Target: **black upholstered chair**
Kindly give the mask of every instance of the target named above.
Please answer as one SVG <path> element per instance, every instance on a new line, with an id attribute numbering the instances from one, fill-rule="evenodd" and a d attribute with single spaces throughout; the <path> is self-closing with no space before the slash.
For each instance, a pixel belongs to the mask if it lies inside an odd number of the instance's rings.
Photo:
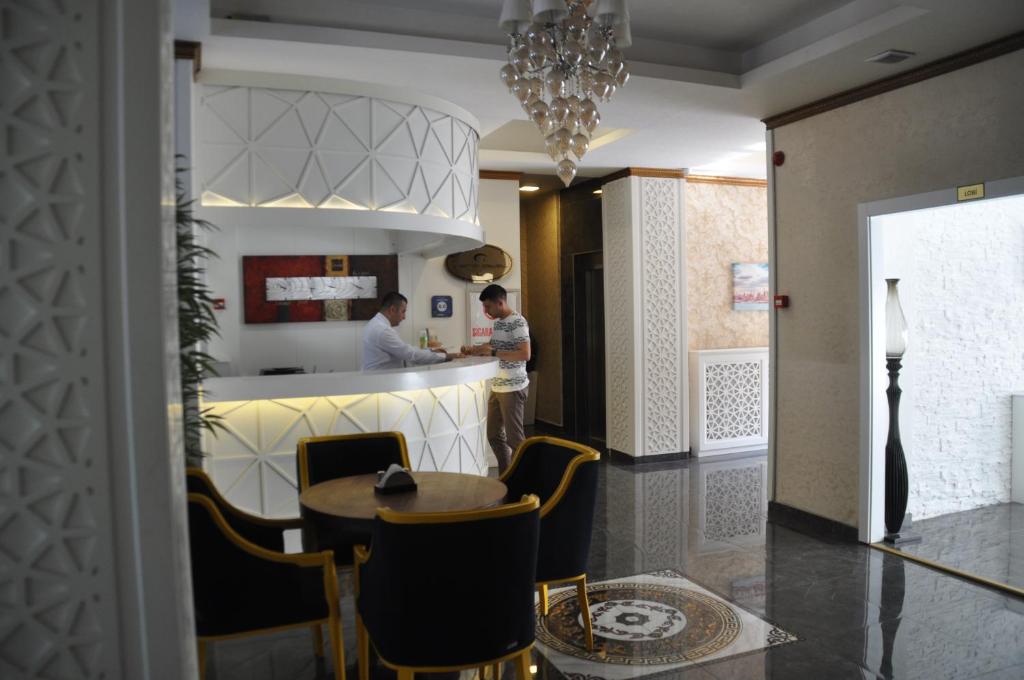
<path id="1" fill-rule="evenodd" d="M 539 589 L 542 616 L 548 614 L 548 585 L 562 583 L 575 583 L 583 621 L 588 649 L 593 649 L 593 635 L 587 593 L 586 575 L 597 489 L 599 454 L 595 449 L 562 439 L 541 436 L 527 439 L 518 448 L 509 467 L 501 478 L 508 488 L 508 499 L 517 498 L 524 494 L 536 494 L 541 500 L 540 519 L 541 529 L 536 578 Z"/>
<path id="2" fill-rule="evenodd" d="M 410 465 L 404 434 L 397 432 L 379 432 L 312 437 L 300 439 L 297 446 L 297 462 L 300 493 L 311 486 L 326 481 L 343 477 L 371 474 L 386 469 L 394 462 L 408 469 Z M 338 530 L 327 530 L 307 521 L 302 526 L 303 547 L 308 553 L 330 548 L 334 552 L 336 564 L 340 566 L 352 565 L 353 546 L 367 543 L 369 537 L 364 534 Z"/>
<path id="3" fill-rule="evenodd" d="M 360 680 L 369 679 L 369 650 L 371 643 L 383 664 L 397 671 L 399 680 L 411 680 L 415 672 L 452 672 L 515 659 L 518 680 L 529 680 L 530 653 L 535 636 L 534 577 L 538 544 L 539 499 L 528 495 L 519 502 L 476 511 L 424 513 L 399 513 L 381 507 L 375 520 L 371 548 L 355 548 L 357 631 Z"/>
<path id="4" fill-rule="evenodd" d="M 290 554 L 266 549 L 244 538 L 234 529 L 208 495 L 189 493 L 188 500 L 193 592 L 201 678 L 204 674 L 207 643 L 215 640 L 269 633 L 289 628 L 308 627 L 318 631 L 320 625 L 327 624 L 336 679 L 345 680 L 344 648 L 340 623 L 338 582 L 332 552 Z"/>
<path id="5" fill-rule="evenodd" d="M 410 467 L 408 452 L 404 435 L 399 432 L 377 432 L 342 435 L 331 435 L 299 439 L 297 449 L 297 461 L 300 492 L 311 486 L 324 481 L 344 477 L 368 474 L 387 469 L 390 464 L 396 463 L 406 468 Z"/>
<path id="6" fill-rule="evenodd" d="M 291 529 L 302 529 L 302 518 L 293 518 L 275 519 L 262 517 L 245 512 L 231 503 L 221 494 L 207 474 L 199 468 L 189 467 L 186 471 L 186 482 L 187 492 L 201 494 L 211 499 L 226 521 L 237 533 L 250 542 L 268 550 L 284 553 L 284 544 L 283 531 Z"/>

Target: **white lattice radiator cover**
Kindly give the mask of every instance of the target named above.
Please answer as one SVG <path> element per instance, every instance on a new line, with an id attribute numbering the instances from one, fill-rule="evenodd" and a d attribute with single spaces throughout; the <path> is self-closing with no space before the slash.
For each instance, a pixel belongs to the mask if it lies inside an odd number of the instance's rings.
<path id="1" fill-rule="evenodd" d="M 768 348 L 743 348 L 723 350 L 690 351 L 691 407 L 691 452 L 695 455 L 710 455 L 762 449 L 768 445 Z"/>

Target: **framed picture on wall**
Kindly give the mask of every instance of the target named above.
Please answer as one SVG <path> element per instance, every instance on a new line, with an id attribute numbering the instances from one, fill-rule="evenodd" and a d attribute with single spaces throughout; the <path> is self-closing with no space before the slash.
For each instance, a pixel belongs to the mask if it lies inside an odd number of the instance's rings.
<path id="1" fill-rule="evenodd" d="M 467 334 L 469 344 L 474 345 L 489 343 L 493 327 L 493 319 L 485 314 L 482 303 L 478 298 L 485 285 L 469 285 L 467 289 L 466 307 L 468 323 Z M 520 289 L 507 289 L 507 303 L 513 310 L 520 311 L 519 299 L 520 295 Z"/>
<path id="2" fill-rule="evenodd" d="M 769 302 L 769 274 L 768 263 L 732 263 L 733 281 L 733 309 L 737 311 L 767 311 Z"/>
<path id="3" fill-rule="evenodd" d="M 431 296 L 431 318 L 450 318 L 453 314 L 453 300 L 452 296 L 446 295 Z"/>
<path id="4" fill-rule="evenodd" d="M 244 319 L 247 324 L 368 320 L 378 313 L 381 297 L 388 291 L 398 290 L 398 259 L 396 255 L 301 255 L 255 256 L 247 255 L 242 257 Z"/>

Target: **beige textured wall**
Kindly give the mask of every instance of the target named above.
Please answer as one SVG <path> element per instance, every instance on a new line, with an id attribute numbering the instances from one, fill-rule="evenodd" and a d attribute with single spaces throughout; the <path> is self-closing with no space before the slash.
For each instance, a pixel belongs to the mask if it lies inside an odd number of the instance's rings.
<path id="1" fill-rule="evenodd" d="M 523 289 L 528 291 L 527 318 L 539 346 L 537 366 L 538 384 L 536 418 L 555 425 L 562 425 L 562 360 L 561 299 L 559 263 L 559 198 L 556 191 L 537 197 L 523 200 L 521 204 L 521 230 L 524 246 L 523 263 L 529 262 L 529 267 L 523 269 Z"/>
<path id="2" fill-rule="evenodd" d="M 769 323 L 767 311 L 733 311 L 732 306 L 732 264 L 739 262 L 768 262 L 767 188 L 759 187 L 689 182 L 685 186 L 688 306 L 688 348 L 692 350 L 768 346 Z"/>
<path id="3" fill-rule="evenodd" d="M 851 525 L 857 525 L 859 438 L 859 317 L 858 204 L 1024 174 L 1024 51 L 1019 51 L 779 128 L 774 133 L 774 147 L 786 153 L 786 164 L 774 170 L 776 197 L 776 273 L 779 292 L 791 295 L 791 308 L 778 313 L 776 501 Z"/>

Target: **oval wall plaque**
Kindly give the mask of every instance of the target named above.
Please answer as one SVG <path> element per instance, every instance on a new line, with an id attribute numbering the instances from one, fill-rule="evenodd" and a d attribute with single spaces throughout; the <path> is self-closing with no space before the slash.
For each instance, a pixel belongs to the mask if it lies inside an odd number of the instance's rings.
<path id="1" fill-rule="evenodd" d="M 456 277 L 467 281 L 479 283 L 497 281 L 506 275 L 511 271 L 513 262 L 511 256 L 501 248 L 493 245 L 485 245 L 477 249 L 451 254 L 445 259 L 445 266 L 449 273 Z"/>

